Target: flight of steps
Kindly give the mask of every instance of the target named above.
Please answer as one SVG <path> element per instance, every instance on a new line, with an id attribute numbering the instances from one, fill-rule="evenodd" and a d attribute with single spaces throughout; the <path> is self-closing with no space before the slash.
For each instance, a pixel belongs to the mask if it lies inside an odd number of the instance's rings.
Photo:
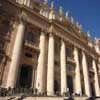
<path id="1" fill-rule="evenodd" d="M 16 97 L 0 97 L 0 100 L 70 100 L 70 99 L 68 99 L 68 97 L 26 97 L 22 99 L 19 99 L 20 98 L 20 96 L 16 96 Z M 87 100 L 87 97 L 74 97 L 74 100 Z M 100 98 L 96 99 L 95 100 L 100 100 Z M 92 100 L 92 99 L 91 100 Z M 94 99 L 93 99 L 94 100 Z"/>

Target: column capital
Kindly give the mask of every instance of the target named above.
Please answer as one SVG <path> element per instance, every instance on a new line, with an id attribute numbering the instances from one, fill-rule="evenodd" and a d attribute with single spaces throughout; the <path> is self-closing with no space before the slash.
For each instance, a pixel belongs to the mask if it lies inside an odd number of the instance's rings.
<path id="1" fill-rule="evenodd" d="M 63 39 L 61 39 L 61 43 L 64 43 L 65 45 L 65 40 Z"/>
<path id="2" fill-rule="evenodd" d="M 82 56 L 85 54 L 86 55 L 85 51 L 83 49 L 82 51 Z"/>
<path id="3" fill-rule="evenodd" d="M 40 35 L 45 35 L 47 33 L 43 31 L 42 32 L 41 30 Z"/>
<path id="4" fill-rule="evenodd" d="M 65 42 L 62 38 L 61 40 L 61 47 L 64 46 L 65 46 Z"/>
<path id="5" fill-rule="evenodd" d="M 40 33 L 43 33 L 47 35 L 48 33 L 46 30 L 42 29 L 40 29 Z"/>
<path id="6" fill-rule="evenodd" d="M 53 33 L 49 33 L 49 37 L 55 37 Z"/>
<path id="7" fill-rule="evenodd" d="M 79 49 L 75 46 L 74 45 L 74 50 L 78 50 Z"/>
<path id="8" fill-rule="evenodd" d="M 20 15 L 19 13 L 19 23 L 21 23 L 26 24 L 27 20 L 27 16 L 28 17 L 26 13 L 23 11 L 22 11 Z"/>

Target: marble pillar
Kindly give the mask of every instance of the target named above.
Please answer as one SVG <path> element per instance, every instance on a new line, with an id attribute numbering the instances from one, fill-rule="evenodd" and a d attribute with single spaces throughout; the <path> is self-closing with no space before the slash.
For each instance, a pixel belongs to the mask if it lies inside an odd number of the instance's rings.
<path id="1" fill-rule="evenodd" d="M 11 62 L 10 66 L 9 67 L 8 77 L 6 87 L 8 88 L 9 87 L 14 88 L 16 83 L 18 71 L 20 61 L 20 57 L 22 48 L 24 35 L 25 27 L 24 23 L 23 22 L 20 22 L 19 26 L 18 24 L 18 28 L 15 41 L 12 53 Z"/>
<path id="2" fill-rule="evenodd" d="M 61 49 L 60 54 L 61 68 L 61 94 L 64 95 L 62 94 L 67 92 L 67 81 L 66 68 L 66 50 L 65 43 L 62 39 L 61 44 Z"/>
<path id="3" fill-rule="evenodd" d="M 39 46 L 40 50 L 40 54 L 38 60 L 37 74 L 36 85 L 36 87 L 40 93 L 44 92 L 44 87 L 43 89 L 44 85 L 43 87 L 44 83 L 43 82 L 45 76 L 44 75 L 43 73 L 46 73 L 43 71 L 45 71 L 44 67 L 45 69 L 45 55 L 46 57 L 45 52 L 45 47 L 46 49 L 45 44 L 46 41 L 45 40 L 46 36 L 45 38 L 45 33 L 43 32 L 41 32 L 40 38 L 40 42 Z"/>
<path id="4" fill-rule="evenodd" d="M 96 96 L 100 96 L 100 90 L 98 77 L 97 71 L 96 64 L 95 60 L 93 60 L 92 65 L 93 65 L 94 73 L 94 77 L 95 83 L 94 84 L 95 88 L 95 92 Z"/>
<path id="5" fill-rule="evenodd" d="M 83 50 L 82 53 L 82 63 L 83 71 L 84 81 L 85 89 L 85 93 L 89 98 L 91 96 L 90 87 L 89 77 L 88 68 L 87 64 L 86 55 Z"/>
<path id="6" fill-rule="evenodd" d="M 82 94 L 81 83 L 81 78 L 80 69 L 79 60 L 78 49 L 76 48 L 74 48 L 74 59 L 76 63 L 75 70 L 75 93 L 79 93 Z"/>
<path id="7" fill-rule="evenodd" d="M 49 35 L 49 39 L 48 52 L 48 62 L 47 75 L 47 95 L 54 95 L 54 38 L 53 34 L 51 34 Z"/>

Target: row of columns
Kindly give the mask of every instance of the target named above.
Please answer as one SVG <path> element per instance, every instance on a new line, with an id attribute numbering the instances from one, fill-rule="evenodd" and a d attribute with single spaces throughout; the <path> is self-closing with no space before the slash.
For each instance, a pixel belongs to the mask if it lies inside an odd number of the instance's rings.
<path id="1" fill-rule="evenodd" d="M 48 63 L 47 78 L 47 94 L 49 95 L 53 95 L 54 93 L 54 38 L 52 34 L 50 34 L 49 38 L 48 53 Z M 65 43 L 62 39 L 61 44 L 60 60 L 61 62 L 61 94 L 66 93 L 67 91 L 67 81 L 66 66 L 66 48 Z M 74 58 L 76 62 L 75 75 L 75 92 L 77 93 L 81 93 L 82 95 L 82 91 L 81 87 L 82 89 L 81 82 L 81 76 L 79 62 L 78 49 L 76 48 L 74 48 Z M 89 79 L 88 67 L 87 64 L 86 55 L 84 51 L 82 51 L 82 57 L 83 73 L 84 77 L 85 91 L 87 96 L 91 96 L 90 84 Z M 95 73 L 95 84 L 96 84 L 95 86 L 96 96 L 100 96 L 99 85 L 98 77 L 96 73 L 98 72 L 96 71 L 95 70 L 97 69 L 94 69 Z M 96 64 L 93 64 L 93 67 L 96 68 Z M 42 42 L 41 40 L 40 43 Z"/>
<path id="2" fill-rule="evenodd" d="M 18 31 L 17 32 L 14 46 L 12 56 L 11 62 L 8 75 L 7 84 L 7 88 L 9 87 L 13 88 L 14 87 L 16 83 L 18 70 L 22 47 L 24 35 L 25 27 L 25 25 L 21 22 L 18 27 Z M 51 33 L 49 36 L 48 51 L 48 64 L 47 73 L 47 94 L 49 95 L 53 95 L 54 93 L 54 37 Z M 45 62 L 45 48 L 46 48 L 45 44 L 46 40 L 45 33 L 42 32 L 42 33 L 40 37 L 40 43 L 39 47 L 40 49 L 40 53 L 38 61 L 37 74 L 36 86 L 39 91 L 40 92 L 44 92 L 44 85 L 43 81 L 45 76 L 44 72 L 45 66 L 44 68 Z M 61 62 L 61 94 L 67 92 L 67 82 L 66 67 L 66 46 L 64 41 L 62 39 L 61 44 L 60 60 Z M 75 92 L 78 93 L 82 93 L 81 84 L 81 76 L 79 63 L 78 50 L 77 48 L 74 48 L 74 59 L 76 60 L 75 77 Z M 85 92 L 87 96 L 91 96 L 90 88 L 88 68 L 87 64 L 86 55 L 83 50 L 82 52 L 82 60 L 83 70 L 84 80 L 85 88 Z M 97 72 L 95 59 L 94 61 L 93 59 L 93 66 L 95 74 L 95 88 L 96 96 L 100 96 L 99 83 Z"/>

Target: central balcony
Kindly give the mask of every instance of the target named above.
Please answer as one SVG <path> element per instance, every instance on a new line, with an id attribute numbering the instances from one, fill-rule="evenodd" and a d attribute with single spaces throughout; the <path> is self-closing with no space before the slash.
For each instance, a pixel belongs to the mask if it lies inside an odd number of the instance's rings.
<path id="1" fill-rule="evenodd" d="M 39 44 L 37 43 L 35 43 L 31 41 L 27 40 L 25 40 L 24 45 L 25 46 L 29 48 L 34 49 L 39 51 Z"/>

